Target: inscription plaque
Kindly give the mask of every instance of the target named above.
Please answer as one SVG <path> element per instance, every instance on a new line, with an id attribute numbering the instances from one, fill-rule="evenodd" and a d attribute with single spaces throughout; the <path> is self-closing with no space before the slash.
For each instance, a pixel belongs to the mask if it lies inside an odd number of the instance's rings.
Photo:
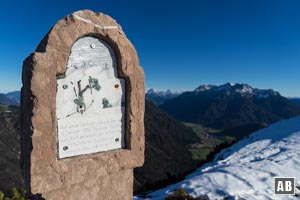
<path id="1" fill-rule="evenodd" d="M 57 74 L 57 81 L 56 115 L 57 123 L 58 157 L 63 158 L 111 150 L 115 149 L 124 148 L 125 144 L 124 140 L 125 128 L 125 80 L 118 77 L 116 58 L 113 50 L 107 43 L 95 37 L 87 36 L 76 41 L 72 47 L 65 74 Z"/>

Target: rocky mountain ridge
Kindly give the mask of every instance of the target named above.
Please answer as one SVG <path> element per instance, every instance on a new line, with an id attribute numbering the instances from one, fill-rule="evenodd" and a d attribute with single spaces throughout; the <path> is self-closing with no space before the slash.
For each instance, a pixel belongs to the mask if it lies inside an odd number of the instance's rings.
<path id="1" fill-rule="evenodd" d="M 209 95 L 216 95 L 220 96 L 221 95 L 225 95 L 229 96 L 234 94 L 243 96 L 261 98 L 267 98 L 271 96 L 276 96 L 280 95 L 280 93 L 275 91 L 272 89 L 260 89 L 254 88 L 247 84 L 241 83 L 243 84 L 237 84 L 239 83 L 234 84 L 230 83 L 226 83 L 226 84 L 218 86 L 208 84 L 202 85 L 197 88 L 193 91 L 197 93 L 197 94 L 206 92 L 211 94 Z"/>
<path id="2" fill-rule="evenodd" d="M 181 94 L 183 92 L 175 91 L 169 89 L 165 91 L 159 91 L 152 88 L 147 90 L 145 95 L 146 99 L 147 99 L 152 102 L 156 105 L 159 105 L 165 102 L 166 100 L 174 98 Z"/>
<path id="3" fill-rule="evenodd" d="M 189 122 L 211 127 L 222 129 L 229 129 L 256 124 L 259 126 L 267 125 L 280 120 L 280 119 L 293 117 L 300 114 L 300 106 L 296 106 L 288 99 L 280 95 L 280 93 L 270 89 L 266 90 L 254 88 L 246 84 L 232 84 L 228 83 L 220 86 L 208 85 L 201 85 L 193 91 L 183 93 L 175 98 L 167 100 L 164 104 L 160 105 L 160 108 L 166 111 L 180 121 Z"/>
<path id="4" fill-rule="evenodd" d="M 20 91 L 13 91 L 15 92 L 11 92 L 4 94 L 0 93 L 0 102 L 1 104 L 12 105 L 19 105 L 20 103 Z"/>

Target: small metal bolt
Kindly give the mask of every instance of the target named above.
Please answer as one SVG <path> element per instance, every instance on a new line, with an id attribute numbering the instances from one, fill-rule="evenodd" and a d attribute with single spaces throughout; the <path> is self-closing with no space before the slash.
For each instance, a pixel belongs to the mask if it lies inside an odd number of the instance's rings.
<path id="1" fill-rule="evenodd" d="M 63 87 L 63 89 L 67 89 L 68 87 L 68 85 L 64 84 Z"/>
<path id="2" fill-rule="evenodd" d="M 93 50 L 96 46 L 95 44 L 91 44 L 90 46 Z"/>
<path id="3" fill-rule="evenodd" d="M 114 86 L 116 89 L 120 87 L 118 86 L 120 85 L 116 84 Z"/>
<path id="4" fill-rule="evenodd" d="M 117 138 L 116 137 L 115 142 L 119 142 L 119 138 Z"/>
<path id="5" fill-rule="evenodd" d="M 63 149 L 64 151 L 68 150 L 68 146 L 64 146 Z"/>

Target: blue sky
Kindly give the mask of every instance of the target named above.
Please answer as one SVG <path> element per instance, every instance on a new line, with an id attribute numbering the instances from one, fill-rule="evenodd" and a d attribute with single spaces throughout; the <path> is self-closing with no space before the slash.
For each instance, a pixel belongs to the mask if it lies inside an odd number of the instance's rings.
<path id="1" fill-rule="evenodd" d="M 6 92 L 20 89 L 21 83 L 22 62 L 35 49 L 39 42 L 54 24 L 66 15 L 78 10 L 87 9 L 108 14 L 116 19 L 138 51 L 141 65 L 144 69 L 146 77 L 146 88 L 185 90 L 192 90 L 202 84 L 208 83 L 219 85 L 227 82 L 236 83 L 247 83 L 254 87 L 266 89 L 271 88 L 286 96 L 300 96 L 300 1 L 294 0 L 167 0 L 50 0 L 46 1 L 36 0 L 1 0 L 0 25 L 1 23 L 0 40 L 0 92 Z"/>

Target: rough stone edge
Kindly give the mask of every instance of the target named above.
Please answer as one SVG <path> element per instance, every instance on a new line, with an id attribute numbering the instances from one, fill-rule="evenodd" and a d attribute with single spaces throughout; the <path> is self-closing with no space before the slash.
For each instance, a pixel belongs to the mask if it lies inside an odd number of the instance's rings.
<path id="1" fill-rule="evenodd" d="M 95 176 L 102 176 L 119 171 L 123 169 L 131 169 L 142 165 L 144 160 L 144 76 L 143 71 L 140 67 L 136 52 L 133 46 L 126 37 L 120 26 L 110 17 L 101 13 L 96 13 L 86 10 L 84 11 L 76 12 L 59 21 L 49 32 L 40 43 L 37 48 L 35 53 L 31 55 L 24 61 L 23 66 L 22 80 L 23 84 L 22 91 L 21 110 L 22 116 L 21 157 L 21 164 L 22 172 L 27 190 L 34 194 L 48 192 L 59 188 L 65 186 L 69 187 L 73 184 L 86 181 L 91 175 L 87 175 L 88 168 L 76 183 L 70 179 L 78 176 L 78 171 L 82 170 L 80 163 L 92 166 L 94 170 L 103 171 Z M 48 144 L 43 143 L 42 138 L 46 139 L 52 136 L 55 140 L 56 131 L 55 130 L 56 124 L 51 124 L 50 131 L 46 124 L 51 121 L 55 120 L 55 109 L 56 85 L 56 74 L 64 72 L 71 47 L 77 39 L 86 35 L 94 35 L 104 40 L 111 45 L 115 51 L 120 75 L 126 79 L 127 103 L 126 110 L 127 114 L 126 119 L 126 137 L 127 149 L 117 150 L 102 153 L 98 153 L 59 160 L 57 160 L 56 143 L 53 139 L 47 140 Z M 55 96 L 45 97 L 41 96 L 40 91 L 45 91 L 45 83 L 50 85 L 50 93 L 54 91 Z M 117 26 L 119 29 L 102 29 L 94 25 L 96 24 L 103 26 Z M 90 19 L 93 23 L 87 23 L 74 17 L 74 15 Z M 54 174 L 55 179 L 49 181 Z M 65 36 L 72 36 L 65 40 Z M 42 144 L 41 143 L 46 145 L 42 147 L 38 145 Z M 54 156 L 49 157 L 49 152 Z M 56 71 L 50 68 L 56 67 Z M 45 99 L 51 100 L 45 103 Z M 43 77 L 35 76 L 37 74 Z M 51 185 L 47 184 L 52 181 Z M 39 158 L 38 162 L 35 158 Z M 131 107 L 132 104 L 136 106 Z"/>

